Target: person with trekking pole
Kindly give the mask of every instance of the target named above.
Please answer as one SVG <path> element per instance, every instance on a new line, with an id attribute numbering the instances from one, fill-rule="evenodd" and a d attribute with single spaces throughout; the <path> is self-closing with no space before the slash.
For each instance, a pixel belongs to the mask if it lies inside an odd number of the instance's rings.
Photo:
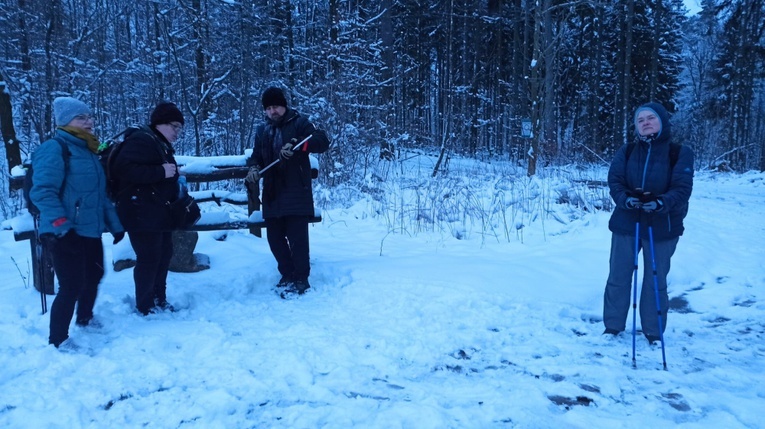
<path id="1" fill-rule="evenodd" d="M 630 290 L 633 285 L 633 365 L 636 329 L 637 285 L 638 253 L 643 249 L 643 275 L 639 307 L 642 332 L 651 345 L 660 340 L 664 351 L 664 332 L 666 328 L 668 307 L 667 276 L 670 269 L 670 260 L 684 231 L 683 220 L 687 214 L 692 191 L 694 154 L 689 147 L 671 143 L 671 127 L 667 110 L 659 103 L 651 102 L 641 106 L 636 110 L 634 118 L 638 142 L 622 146 L 617 152 L 609 168 L 608 181 L 611 196 L 615 203 L 615 208 L 609 221 L 609 228 L 612 232 L 609 273 L 604 295 L 603 320 L 606 334 L 617 335 L 625 330 L 630 301 Z"/>
<path id="2" fill-rule="evenodd" d="M 29 193 L 30 200 L 39 210 L 39 238 L 51 248 L 54 271 L 58 279 L 59 289 L 50 310 L 50 330 L 49 343 L 63 351 L 74 351 L 79 348 L 69 337 L 69 327 L 76 310 L 76 326 L 96 328 L 101 325 L 94 317 L 93 311 L 100 282 L 104 274 L 104 258 L 102 235 L 106 230 L 114 235 L 113 244 L 118 243 L 125 235 L 113 202 L 107 196 L 105 175 L 97 154 L 100 143 L 93 131 L 94 121 L 90 108 L 80 100 L 69 97 L 57 97 L 52 104 L 57 128 L 52 138 L 44 142 L 32 155 L 33 183 Z"/>
<path id="3" fill-rule="evenodd" d="M 310 272 L 308 224 L 314 213 L 311 171 L 309 153 L 323 153 L 329 148 L 330 142 L 326 133 L 311 123 L 307 117 L 288 107 L 284 92 L 278 87 L 268 87 L 262 95 L 262 105 L 266 116 L 265 123 L 257 127 L 252 155 L 246 162 L 251 168 L 245 180 L 256 184 L 262 176 L 263 180 L 262 200 L 267 239 L 271 251 L 276 260 L 281 278 L 276 286 L 284 290 L 279 294 L 284 299 L 305 293 L 310 287 L 308 280 Z"/>

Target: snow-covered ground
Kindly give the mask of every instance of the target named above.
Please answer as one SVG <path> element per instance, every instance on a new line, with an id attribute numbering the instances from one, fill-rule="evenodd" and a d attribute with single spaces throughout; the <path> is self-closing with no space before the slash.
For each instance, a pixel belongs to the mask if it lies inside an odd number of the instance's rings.
<path id="1" fill-rule="evenodd" d="M 220 233 L 201 233 L 196 251 L 210 256 L 212 269 L 192 274 L 170 273 L 168 297 L 180 312 L 142 317 L 133 312 L 132 270 L 106 273 L 94 312 L 104 326 L 99 330 L 71 328 L 70 336 L 85 348 L 79 353 L 62 353 L 47 344 L 49 317 L 40 315 L 40 297 L 29 284 L 29 243 L 14 241 L 10 231 L 0 231 L 0 428 L 419 428 L 763 428 L 762 409 L 765 399 L 765 215 L 765 174 L 751 173 L 742 175 L 697 174 L 690 211 L 668 281 L 672 307 L 665 336 L 668 370 L 662 370 L 661 345 L 650 346 L 641 336 L 637 342 L 637 369 L 632 369 L 632 340 L 630 331 L 615 338 L 602 335 L 601 311 L 610 241 L 607 212 L 588 213 L 570 222 L 537 222 L 524 226 L 523 240 L 483 239 L 476 233 L 461 241 L 442 232 L 392 233 L 379 217 L 370 216 L 367 203 L 323 211 L 324 222 L 311 226 L 312 291 L 296 300 L 281 300 L 272 288 L 279 277 L 265 241 L 237 230 L 218 242 Z M 109 261 L 112 253 L 110 241 L 104 240 Z"/>

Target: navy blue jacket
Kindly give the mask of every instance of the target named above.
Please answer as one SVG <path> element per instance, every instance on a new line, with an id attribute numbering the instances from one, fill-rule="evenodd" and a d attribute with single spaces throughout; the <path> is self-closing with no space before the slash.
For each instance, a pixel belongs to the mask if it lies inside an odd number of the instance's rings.
<path id="1" fill-rule="evenodd" d="M 656 112 L 661 121 L 661 130 L 659 134 L 650 138 L 640 138 L 627 160 L 627 144 L 618 150 L 611 164 L 608 174 L 610 194 L 616 205 L 609 222 L 609 228 L 612 232 L 627 235 L 634 235 L 636 222 L 640 222 L 642 238 L 648 239 L 647 229 L 649 222 L 652 226 L 654 239 L 658 241 L 674 238 L 682 235 L 684 231 L 683 221 L 688 211 L 688 204 L 692 191 L 694 154 L 688 146 L 681 147 L 676 165 L 670 169 L 670 154 L 671 128 L 667 111 L 659 103 L 648 103 L 639 109 L 648 108 Z M 664 206 L 660 212 L 648 213 L 641 210 L 626 208 L 626 201 L 629 196 L 634 196 L 638 188 L 662 198 Z"/>
<path id="2" fill-rule="evenodd" d="M 54 138 L 46 141 L 33 153 L 32 160 L 34 170 L 33 185 L 30 191 L 30 200 L 40 209 L 40 221 L 39 230 L 40 234 L 50 233 L 61 237 L 72 229 L 81 237 L 100 238 L 103 232 L 108 231 L 114 233 L 122 232 L 123 228 L 118 219 L 113 202 L 106 195 L 106 178 L 98 157 L 89 150 L 85 141 L 61 129 L 56 129 Z M 70 154 L 68 171 L 66 171 L 61 145 L 53 139 L 63 141 Z M 67 221 L 57 226 L 53 226 L 53 221 L 64 217 Z M 65 185 L 61 194 L 63 182 Z"/>
<path id="3" fill-rule="evenodd" d="M 127 231 L 169 231 L 174 229 L 169 206 L 178 196 L 178 174 L 170 178 L 165 178 L 163 163 L 176 163 L 172 146 L 157 129 L 146 127 L 128 129 L 113 166 L 114 175 L 119 178 L 117 200 L 117 210 L 121 221 Z"/>
<path id="4" fill-rule="evenodd" d="M 253 152 L 248 164 L 262 169 L 278 158 L 281 147 L 295 137 L 299 141 L 312 134 L 312 138 L 295 151 L 292 157 L 286 160 L 282 160 L 263 174 L 263 218 L 273 218 L 287 216 L 314 216 L 311 171 L 309 153 L 323 153 L 329 148 L 330 142 L 325 132 L 316 128 L 308 119 L 294 110 L 288 108 L 281 120 L 277 124 L 269 119 L 257 129 Z"/>

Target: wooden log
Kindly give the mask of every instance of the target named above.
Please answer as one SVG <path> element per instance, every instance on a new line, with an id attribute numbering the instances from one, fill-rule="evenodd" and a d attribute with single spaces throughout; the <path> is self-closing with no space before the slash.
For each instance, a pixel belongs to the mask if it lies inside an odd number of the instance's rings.
<path id="1" fill-rule="evenodd" d="M 224 230 L 247 229 L 255 228 L 260 229 L 266 227 L 266 223 L 262 220 L 251 222 L 245 219 L 240 220 L 230 220 L 223 222 L 219 222 L 198 224 L 187 230 L 192 231 L 213 231 Z M 14 230 L 14 237 L 15 241 L 22 241 L 27 240 L 34 241 L 35 235 L 34 230 L 22 231 Z M 314 216 L 309 219 L 309 223 L 318 223 L 322 221 L 322 216 Z M 34 253 L 34 246 L 32 250 Z"/>

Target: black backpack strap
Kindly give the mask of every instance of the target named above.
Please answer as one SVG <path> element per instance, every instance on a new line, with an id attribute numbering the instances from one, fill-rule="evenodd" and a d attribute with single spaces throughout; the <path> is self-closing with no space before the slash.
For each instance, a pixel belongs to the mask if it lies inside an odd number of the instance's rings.
<path id="1" fill-rule="evenodd" d="M 62 151 L 62 157 L 65 163 L 65 167 L 69 168 L 68 167 L 69 162 L 69 158 L 71 155 L 66 143 L 55 136 L 54 135 L 53 140 L 54 140 L 60 144 Z"/>
<path id="2" fill-rule="evenodd" d="M 65 170 L 60 192 L 59 191 L 59 195 L 62 196 L 64 191 L 69 170 L 69 160 L 71 153 L 68 148 L 66 143 L 58 138 L 54 135 L 52 139 L 58 142 L 61 147 Z"/>
<path id="3" fill-rule="evenodd" d="M 678 161 L 680 152 L 682 147 L 680 144 L 672 143 L 671 142 L 669 151 L 670 163 L 670 169 L 673 170 Z"/>
<path id="4" fill-rule="evenodd" d="M 629 143 L 626 148 L 625 155 L 625 164 L 626 164 L 635 148 L 636 144 L 634 143 Z"/>

